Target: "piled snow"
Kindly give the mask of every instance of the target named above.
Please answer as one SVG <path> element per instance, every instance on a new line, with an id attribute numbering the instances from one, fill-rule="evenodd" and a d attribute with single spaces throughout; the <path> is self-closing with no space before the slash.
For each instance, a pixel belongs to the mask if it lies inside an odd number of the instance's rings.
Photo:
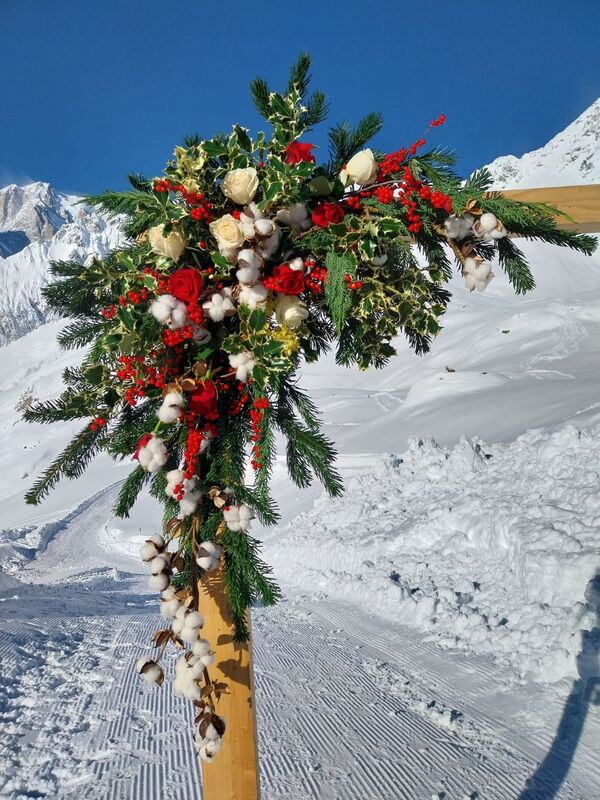
<path id="1" fill-rule="evenodd" d="M 569 425 L 558 432 L 531 431 L 510 444 L 487 445 L 479 439 L 463 437 L 454 448 L 442 448 L 432 440 L 413 440 L 404 454 L 381 459 L 348 481 L 345 496 L 337 500 L 321 497 L 312 510 L 297 518 L 268 551 L 283 582 L 360 603 L 366 612 L 375 612 L 427 632 L 439 646 L 464 648 L 479 654 L 490 654 L 522 676 L 548 682 L 577 677 L 576 659 L 582 644 L 582 630 L 592 630 L 597 616 L 584 600 L 585 587 L 600 569 L 600 542 L 596 533 L 600 524 L 600 428 L 581 431 Z"/>
<path id="2" fill-rule="evenodd" d="M 525 154 L 520 159 L 512 155 L 499 157 L 488 166 L 494 179 L 494 189 L 531 188 L 585 184 L 600 182 L 600 99 L 598 99 L 573 122 L 553 138 L 543 147 Z"/>
<path id="3" fill-rule="evenodd" d="M 47 183 L 38 182 L 23 186 L 10 185 L 0 190 L 0 345 L 11 341 L 48 320 L 48 311 L 41 294 L 42 287 L 48 282 L 50 262 L 54 260 L 73 260 L 87 265 L 95 257 L 103 257 L 123 240 L 118 224 L 79 202 L 79 198 L 57 192 Z"/>

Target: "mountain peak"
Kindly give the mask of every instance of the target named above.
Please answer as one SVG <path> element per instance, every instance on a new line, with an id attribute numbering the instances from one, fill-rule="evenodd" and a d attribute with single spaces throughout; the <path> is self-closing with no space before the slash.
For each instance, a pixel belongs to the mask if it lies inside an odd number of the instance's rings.
<path id="1" fill-rule="evenodd" d="M 579 185 L 600 182 L 600 97 L 576 119 L 541 148 L 524 154 L 519 158 L 513 155 L 503 156 L 496 159 L 488 166 L 493 178 L 495 189 L 536 188 L 551 186 Z"/>

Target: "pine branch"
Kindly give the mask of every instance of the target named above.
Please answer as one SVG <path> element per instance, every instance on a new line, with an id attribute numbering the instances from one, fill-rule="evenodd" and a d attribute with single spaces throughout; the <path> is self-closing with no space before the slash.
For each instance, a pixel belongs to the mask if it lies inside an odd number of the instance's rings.
<path id="1" fill-rule="evenodd" d="M 299 97 L 301 101 L 307 93 L 311 77 L 309 72 L 311 64 L 311 59 L 309 53 L 303 52 L 298 57 L 296 61 L 291 67 L 287 90 L 288 94 L 292 93 L 295 89 L 298 93 Z"/>
<path id="2" fill-rule="evenodd" d="M 306 111 L 301 113 L 299 120 L 300 127 L 304 130 L 309 130 L 326 119 L 328 115 L 329 107 L 326 100 L 326 95 L 322 92 L 316 91 L 310 97 L 306 103 Z"/>
<path id="3" fill-rule="evenodd" d="M 143 487 L 152 476 L 139 465 L 131 473 L 123 483 L 112 513 L 121 518 L 125 518 L 129 517 L 129 513 Z"/>
<path id="4" fill-rule="evenodd" d="M 104 445 L 104 435 L 101 430 L 92 431 L 87 425 L 69 444 L 37 481 L 25 496 L 26 502 L 32 505 L 37 505 L 63 477 L 78 478 L 84 473 L 90 461 Z"/>
<path id="5" fill-rule="evenodd" d="M 381 129 L 383 125 L 383 116 L 378 113 L 370 113 L 363 117 L 353 129 L 347 122 L 340 123 L 330 130 L 328 136 L 330 143 L 330 161 L 328 169 L 330 175 L 337 175 L 354 154 L 364 147 Z"/>
<path id="6" fill-rule="evenodd" d="M 506 273 L 514 289 L 517 294 L 523 294 L 535 288 L 535 281 L 522 251 L 517 247 L 512 240 L 508 238 L 498 240 L 498 254 L 499 264 Z"/>
<path id="7" fill-rule="evenodd" d="M 251 81 L 250 86 L 251 96 L 254 104 L 259 113 L 266 119 L 268 119 L 271 112 L 270 105 L 270 94 L 268 85 L 264 79 L 257 77 Z"/>
<path id="8" fill-rule="evenodd" d="M 106 324 L 102 321 L 85 319 L 79 319 L 70 324 L 58 333 L 57 338 L 57 342 L 62 349 L 67 350 L 80 348 L 94 341 L 103 330 Z"/>
<path id="9" fill-rule="evenodd" d="M 78 419 L 90 416 L 94 410 L 88 396 L 82 393 L 74 393 L 69 390 L 56 399 L 34 403 L 23 411 L 23 419 L 27 422 L 35 422 L 45 424 L 56 422 Z"/>

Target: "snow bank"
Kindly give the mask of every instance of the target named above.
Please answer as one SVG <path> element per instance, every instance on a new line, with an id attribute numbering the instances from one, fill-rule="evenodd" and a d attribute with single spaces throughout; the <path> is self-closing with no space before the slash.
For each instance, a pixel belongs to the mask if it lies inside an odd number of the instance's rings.
<path id="1" fill-rule="evenodd" d="M 597 617 L 584 598 L 585 587 L 600 569 L 600 544 L 597 533 L 600 522 L 600 427 L 581 431 L 570 425 L 556 432 L 530 431 L 512 443 L 489 446 L 477 438 L 464 438 L 450 450 L 431 440 L 412 440 L 403 456 L 388 456 L 348 481 L 346 495 L 335 501 L 321 496 L 313 510 L 300 516 L 265 551 L 280 578 L 315 592 L 342 596 L 407 625 L 416 626 L 442 647 L 459 647 L 490 656 L 513 669 L 519 677 L 551 682 L 577 675 L 576 658 L 582 647 L 582 630 L 594 628 Z"/>

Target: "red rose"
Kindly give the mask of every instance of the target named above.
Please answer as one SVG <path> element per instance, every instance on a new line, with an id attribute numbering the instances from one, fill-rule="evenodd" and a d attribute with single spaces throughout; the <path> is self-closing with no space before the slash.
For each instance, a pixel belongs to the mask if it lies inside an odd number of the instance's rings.
<path id="1" fill-rule="evenodd" d="M 276 267 L 272 274 L 275 281 L 275 291 L 288 295 L 297 295 L 304 291 L 305 285 L 304 273 L 300 270 L 294 270 L 287 264 L 283 264 Z"/>
<path id="2" fill-rule="evenodd" d="M 312 213 L 312 220 L 314 224 L 324 228 L 327 228 L 332 223 L 338 223 L 344 218 L 345 213 L 342 207 L 338 204 L 325 202 L 317 206 Z"/>
<path id="3" fill-rule="evenodd" d="M 216 388 L 213 382 L 209 380 L 206 380 L 199 384 L 197 389 L 191 396 L 188 405 L 189 410 L 196 415 L 200 415 L 207 419 L 218 419 L 218 410 L 217 401 L 218 397 Z"/>
<path id="4" fill-rule="evenodd" d="M 311 151 L 314 145 L 309 143 L 303 143 L 294 141 L 286 147 L 287 163 L 294 165 L 303 162 L 315 163 L 315 158 Z"/>
<path id="5" fill-rule="evenodd" d="M 170 276 L 168 284 L 169 291 L 174 297 L 187 305 L 194 305 L 196 304 L 203 286 L 203 280 L 199 270 L 192 268 L 183 268 L 178 270 Z"/>
<path id="6" fill-rule="evenodd" d="M 133 454 L 133 459 L 138 460 L 139 458 L 139 454 L 142 448 L 146 447 L 147 445 L 153 437 L 153 434 L 147 433 L 142 436 L 138 442 L 134 455 Z"/>

